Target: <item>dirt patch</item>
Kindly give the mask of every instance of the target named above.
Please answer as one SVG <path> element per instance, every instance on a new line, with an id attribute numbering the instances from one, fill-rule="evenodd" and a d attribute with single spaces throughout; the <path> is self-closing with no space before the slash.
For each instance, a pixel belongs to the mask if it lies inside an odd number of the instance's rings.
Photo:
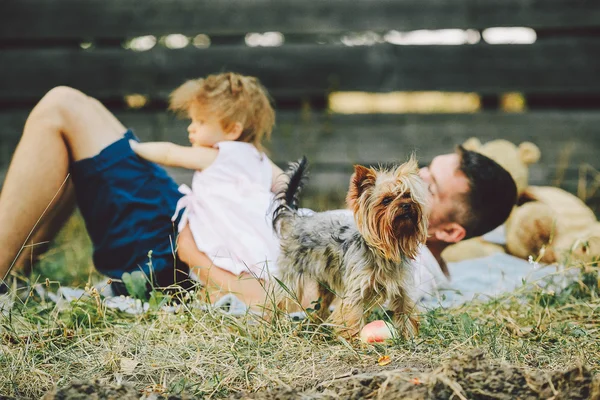
<path id="1" fill-rule="evenodd" d="M 587 399 L 600 400 L 600 376 L 594 376 L 584 367 L 575 367 L 562 372 L 545 373 L 540 371 L 526 371 L 521 368 L 505 365 L 495 365 L 486 359 L 482 351 L 475 351 L 455 359 L 430 372 L 411 372 L 395 370 L 376 373 L 360 373 L 320 384 L 308 390 L 300 390 L 288 387 L 278 387 L 258 392 L 232 395 L 230 399 L 257 400 L 268 399 L 285 400 L 302 398 L 306 400 L 353 399 L 399 399 L 420 400 L 463 399 L 484 400 L 495 399 L 502 400 L 519 399 L 530 400 L 537 399 L 572 400 Z M 182 400 L 194 398 L 193 396 L 170 396 L 153 393 L 144 393 L 127 384 L 115 386 L 94 381 L 90 382 L 74 382 L 67 386 L 44 395 L 43 400 L 68 400 L 91 399 L 106 400 L 121 399 L 128 400 L 149 399 Z"/>
<path id="2" fill-rule="evenodd" d="M 41 400 L 139 400 L 143 399 L 150 400 L 186 400 L 191 397 L 170 396 L 151 391 L 145 391 L 136 390 L 132 385 L 128 384 L 115 385 L 103 383 L 97 380 L 88 382 L 80 381 L 76 381 L 67 386 L 47 393 Z"/>
<path id="3" fill-rule="evenodd" d="M 98 399 L 115 400 L 119 399 L 130 400 L 134 399 L 137 400 L 140 398 L 140 393 L 131 386 L 127 385 L 112 385 L 104 384 L 96 380 L 97 381 L 85 382 L 75 381 L 67 386 L 48 393 L 41 400 L 59 400 Z"/>
<path id="4" fill-rule="evenodd" d="M 278 399 L 283 400 L 300 398 L 305 399 L 361 399 L 366 398 L 389 399 L 450 399 L 528 399 L 589 399 L 600 400 L 600 378 L 594 377 L 585 367 L 576 367 L 563 372 L 546 373 L 538 371 L 527 371 L 511 366 L 496 366 L 487 361 L 481 351 L 477 351 L 451 361 L 437 369 L 427 373 L 409 374 L 405 372 L 391 371 L 375 374 L 361 374 L 321 384 L 310 390 L 301 391 L 290 388 L 277 388 L 256 393 L 235 395 L 231 399 Z"/>

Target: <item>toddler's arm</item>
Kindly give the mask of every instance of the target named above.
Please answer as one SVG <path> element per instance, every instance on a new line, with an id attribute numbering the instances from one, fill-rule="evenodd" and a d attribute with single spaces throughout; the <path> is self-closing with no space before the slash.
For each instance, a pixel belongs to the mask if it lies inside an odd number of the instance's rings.
<path id="1" fill-rule="evenodd" d="M 131 140 L 129 142 L 133 151 L 139 156 L 149 161 L 155 162 L 162 165 L 173 167 L 178 167 L 197 170 L 202 170 L 208 167 L 216 158 L 218 154 L 218 150 L 213 148 L 203 147 L 193 147 L 181 146 L 167 142 L 151 142 L 141 143 Z"/>

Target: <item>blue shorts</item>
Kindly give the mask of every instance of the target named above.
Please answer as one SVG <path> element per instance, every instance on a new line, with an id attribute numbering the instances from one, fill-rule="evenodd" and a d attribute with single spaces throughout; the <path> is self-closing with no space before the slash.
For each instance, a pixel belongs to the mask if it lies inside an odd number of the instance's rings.
<path id="1" fill-rule="evenodd" d="M 111 144 L 94 157 L 74 162 L 71 167 L 71 173 L 75 188 L 78 206 L 83 217 L 94 247 L 93 260 L 98 271 L 112 278 L 120 279 L 124 272 L 143 271 L 149 278 L 152 274 L 156 286 L 167 286 L 181 279 L 181 272 L 187 278 L 188 267 L 177 258 L 174 252 L 177 234 L 177 221 L 172 222 L 171 218 L 182 195 L 178 190 L 178 185 L 161 166 L 138 157 L 131 149 L 128 139 L 138 140 L 130 129 L 123 138 Z"/>

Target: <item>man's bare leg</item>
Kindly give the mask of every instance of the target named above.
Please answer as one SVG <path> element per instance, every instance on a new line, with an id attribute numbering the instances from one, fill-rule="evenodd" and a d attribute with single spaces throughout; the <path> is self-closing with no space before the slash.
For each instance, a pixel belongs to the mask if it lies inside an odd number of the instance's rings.
<path id="1" fill-rule="evenodd" d="M 54 238 L 60 229 L 72 214 L 76 204 L 72 181 L 69 179 L 65 181 L 64 185 L 58 192 L 56 197 L 52 203 L 54 207 L 49 208 L 39 222 L 36 229 L 32 231 L 30 236 L 24 245 L 19 255 L 14 261 L 12 271 L 20 271 L 27 275 L 31 272 L 33 265 L 39 256 L 45 252 L 49 246 L 51 238 Z"/>
<path id="2" fill-rule="evenodd" d="M 68 175 L 70 162 L 94 156 L 110 144 L 121 138 L 126 129 L 110 112 L 97 101 L 76 90 L 65 87 L 58 87 L 47 93 L 34 108 L 27 119 L 21 139 L 10 164 L 0 196 L 0 242 L 2 246 L 0 253 L 0 278 L 3 279 L 16 261 L 23 262 L 25 257 L 17 258 L 26 242 L 34 241 L 39 242 L 51 239 L 74 206 L 74 193 L 72 188 L 63 186 Z"/>

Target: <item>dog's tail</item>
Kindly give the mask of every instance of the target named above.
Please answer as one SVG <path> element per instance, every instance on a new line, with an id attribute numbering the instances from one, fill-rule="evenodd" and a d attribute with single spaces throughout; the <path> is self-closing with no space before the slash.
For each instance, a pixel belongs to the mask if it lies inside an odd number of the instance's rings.
<path id="1" fill-rule="evenodd" d="M 308 176 L 308 162 L 305 155 L 300 160 L 290 163 L 288 168 L 285 174 L 287 181 L 279 191 L 275 194 L 275 202 L 276 206 L 272 216 L 272 222 L 275 232 L 281 233 L 281 223 L 285 218 L 295 214 L 299 207 L 299 195 L 303 187 Z"/>

